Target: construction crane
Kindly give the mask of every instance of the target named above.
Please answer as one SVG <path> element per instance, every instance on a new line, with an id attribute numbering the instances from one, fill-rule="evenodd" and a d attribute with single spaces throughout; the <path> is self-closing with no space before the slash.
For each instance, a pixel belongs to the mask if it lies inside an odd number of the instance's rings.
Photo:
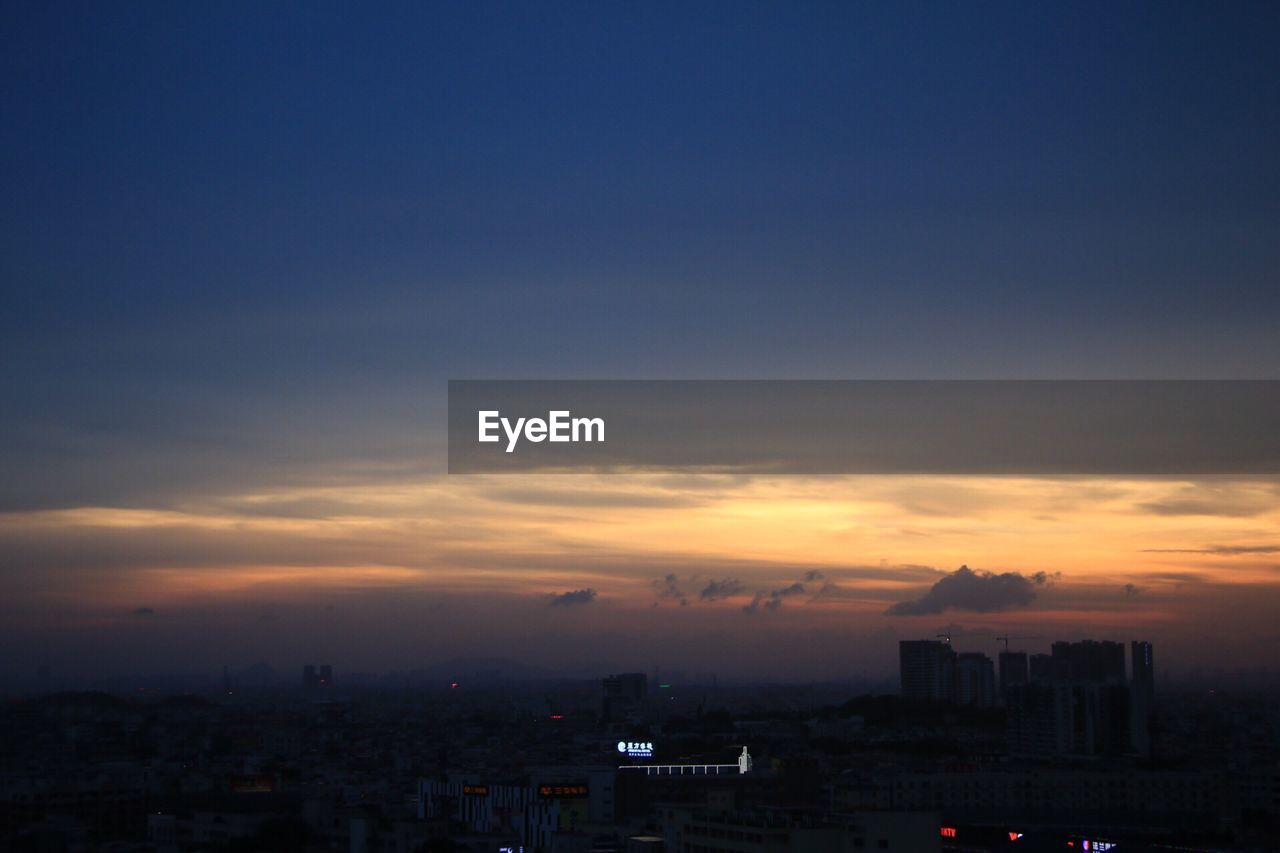
<path id="1" fill-rule="evenodd" d="M 1012 636 L 1005 635 L 1001 636 L 997 636 L 995 639 L 1004 643 L 1004 650 L 1009 651 L 1009 644 L 1010 640 L 1044 639 L 1042 636 Z"/>

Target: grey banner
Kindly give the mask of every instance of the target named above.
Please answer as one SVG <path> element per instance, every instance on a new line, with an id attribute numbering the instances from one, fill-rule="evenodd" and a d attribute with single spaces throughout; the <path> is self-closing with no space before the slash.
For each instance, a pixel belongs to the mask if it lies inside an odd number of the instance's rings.
<path id="1" fill-rule="evenodd" d="M 1130 475 L 1271 475 L 1280 473 L 1280 381 L 877 381 L 457 380 L 449 382 L 449 471 L 456 474 L 537 471 L 619 471 L 686 468 L 760 474 L 868 473 L 881 474 Z"/>

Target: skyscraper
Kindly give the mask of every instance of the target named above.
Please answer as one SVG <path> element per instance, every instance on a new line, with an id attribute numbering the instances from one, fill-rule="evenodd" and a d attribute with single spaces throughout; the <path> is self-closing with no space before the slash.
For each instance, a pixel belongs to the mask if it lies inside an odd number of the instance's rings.
<path id="1" fill-rule="evenodd" d="M 953 700 L 960 705 L 983 708 L 995 706 L 995 676 L 993 662 L 985 654 L 978 652 L 967 652 L 957 655 L 955 666 L 955 683 L 953 693 Z"/>
<path id="2" fill-rule="evenodd" d="M 1057 680 L 1099 682 L 1124 682 L 1126 673 L 1123 644 L 1111 641 L 1084 640 L 1079 642 L 1058 641 L 1052 644 L 1051 653 L 1053 677 Z"/>
<path id="3" fill-rule="evenodd" d="M 602 681 L 602 719 L 607 722 L 616 722 L 623 721 L 639 712 L 643 707 L 647 692 L 648 679 L 645 673 L 625 673 L 607 676 Z"/>
<path id="4" fill-rule="evenodd" d="M 1152 719 L 1154 714 L 1154 665 L 1152 644 L 1148 641 L 1132 641 L 1131 646 L 1131 669 L 1132 673 L 1131 688 L 1132 699 L 1131 704 L 1132 718 L 1131 722 L 1132 744 L 1135 751 L 1143 755 L 1150 755 L 1152 746 L 1151 741 Z"/>
<path id="5" fill-rule="evenodd" d="M 1029 678 L 1029 665 L 1027 653 L 1020 651 L 1006 651 L 999 653 L 999 686 L 1001 694 L 1005 693 L 1010 686 L 1027 682 Z"/>
<path id="6" fill-rule="evenodd" d="M 1085 640 L 1078 642 L 1054 642 L 1051 656 L 1033 655 L 1029 662 L 1027 683 L 1007 685 L 1008 727 L 1011 748 L 1016 754 L 1037 755 L 1112 756 L 1126 754 L 1150 755 L 1149 723 L 1151 710 L 1152 657 L 1150 643 L 1134 642 L 1132 646 L 1134 681 L 1125 679 L 1124 644 L 1108 641 Z"/>
<path id="7" fill-rule="evenodd" d="M 1153 689 L 1154 685 L 1154 673 L 1153 650 L 1152 644 L 1148 641 L 1131 641 L 1131 659 L 1132 681 L 1135 686 L 1141 685 Z"/>
<path id="8" fill-rule="evenodd" d="M 949 644 L 936 640 L 900 640 L 900 673 L 903 698 L 908 700 L 941 701 L 951 699 L 956 656 Z"/>

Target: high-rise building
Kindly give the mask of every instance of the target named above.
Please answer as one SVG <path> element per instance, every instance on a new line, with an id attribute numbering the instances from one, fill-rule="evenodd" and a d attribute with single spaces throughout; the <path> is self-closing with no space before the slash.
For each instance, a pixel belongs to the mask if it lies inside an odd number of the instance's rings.
<path id="1" fill-rule="evenodd" d="M 958 653 L 955 664 L 955 680 L 952 699 L 956 704 L 982 708 L 995 706 L 995 676 L 993 663 L 989 657 L 979 652 Z"/>
<path id="2" fill-rule="evenodd" d="M 1029 664 L 1026 652 L 1005 650 L 999 654 L 999 688 L 1002 695 L 1014 684 L 1026 683 L 1029 679 Z"/>
<path id="3" fill-rule="evenodd" d="M 943 701 L 952 699 L 956 655 L 949 644 L 938 640 L 905 640 L 899 642 L 900 654 L 900 670 L 902 697 L 907 700 Z"/>
<path id="4" fill-rule="evenodd" d="M 1037 682 L 1050 681 L 1053 677 L 1053 669 L 1051 656 L 1046 654 L 1034 654 L 1029 657 L 1029 662 L 1028 672 L 1030 681 Z"/>
<path id="5" fill-rule="evenodd" d="M 1130 732 L 1130 694 L 1126 685 L 1102 682 L 1031 682 L 1011 686 L 1006 698 L 1008 709 L 1008 732 L 1011 750 L 1015 755 L 1058 756 L 1118 756 L 1132 751 Z"/>
<path id="6" fill-rule="evenodd" d="M 1008 728 L 1011 750 L 1020 755 L 1112 756 L 1133 753 L 1150 754 L 1149 732 L 1151 651 L 1149 643 L 1133 643 L 1135 680 L 1130 682 L 1125 679 L 1124 645 L 1115 642 L 1086 640 L 1079 642 L 1055 642 L 1050 656 L 1033 655 L 1029 662 L 1027 683 L 1007 686 Z"/>
<path id="7" fill-rule="evenodd" d="M 647 677 L 645 673 L 626 673 L 607 676 L 602 681 L 603 700 L 602 705 L 602 719 L 607 722 L 619 722 L 635 715 L 643 709 L 647 695 Z"/>
<path id="8" fill-rule="evenodd" d="M 1068 753 L 1071 711 L 1070 690 L 1041 680 L 1010 685 L 1005 695 L 1007 710 L 1007 731 L 1010 751 L 1015 755 L 1028 756 L 1064 755 Z"/>
<path id="9" fill-rule="evenodd" d="M 1124 648 L 1120 642 L 1084 640 L 1079 642 L 1058 641 L 1052 644 L 1051 655 L 1052 677 L 1057 680 L 1101 682 L 1114 681 L 1124 683 L 1126 674 Z"/>
<path id="10" fill-rule="evenodd" d="M 1151 736 L 1155 702 L 1154 689 L 1154 665 L 1152 644 L 1148 641 L 1132 641 L 1131 646 L 1131 664 L 1132 678 L 1131 682 L 1132 704 L 1131 738 L 1134 750 L 1140 754 L 1150 756 L 1152 747 Z"/>
<path id="11" fill-rule="evenodd" d="M 948 701 L 962 705 L 978 707 L 992 707 L 995 703 L 995 674 L 994 665 L 990 658 L 979 652 L 956 653 L 948 642 L 933 640 L 907 640 L 899 642 L 900 656 L 900 674 L 903 699 L 915 701 Z"/>
<path id="12" fill-rule="evenodd" d="M 1152 644 L 1148 641 L 1132 641 L 1131 646 L 1131 657 L 1132 681 L 1134 685 L 1141 685 L 1154 688 L 1154 668 Z"/>

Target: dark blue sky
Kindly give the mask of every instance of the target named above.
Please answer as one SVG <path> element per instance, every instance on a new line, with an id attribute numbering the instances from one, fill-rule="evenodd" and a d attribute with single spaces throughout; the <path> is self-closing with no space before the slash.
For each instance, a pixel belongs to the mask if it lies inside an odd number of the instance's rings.
<path id="1" fill-rule="evenodd" d="M 451 377 L 1280 377 L 1280 7 L 1273 3 L 699 4 L 270 4 L 13 4 L 0 17 L 0 282 L 0 460 L 9 470 L 0 505 L 132 502 L 238 475 L 348 464 L 439 465 L 444 381 Z"/>

